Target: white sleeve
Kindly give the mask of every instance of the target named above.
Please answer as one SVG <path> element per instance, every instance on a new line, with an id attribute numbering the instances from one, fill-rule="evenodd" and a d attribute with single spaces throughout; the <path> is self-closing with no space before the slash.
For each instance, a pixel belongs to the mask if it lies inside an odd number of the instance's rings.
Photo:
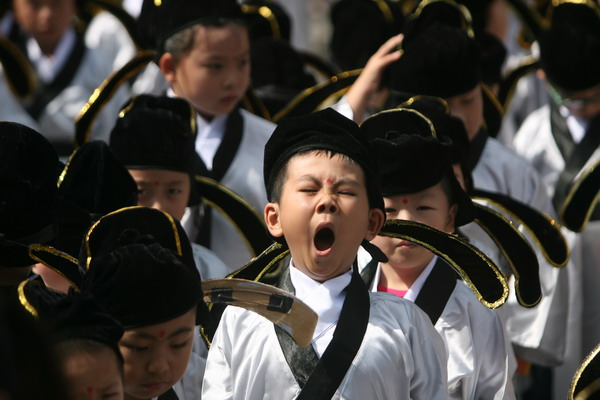
<path id="1" fill-rule="evenodd" d="M 228 307 L 223 314 L 209 350 L 203 383 L 202 396 L 205 399 L 216 399 L 225 400 L 233 398 L 231 362 L 231 350 L 232 352 L 231 338 L 227 331 L 233 327 L 231 319 L 236 317 L 232 316 Z M 226 325 L 228 329 L 224 328 Z"/>

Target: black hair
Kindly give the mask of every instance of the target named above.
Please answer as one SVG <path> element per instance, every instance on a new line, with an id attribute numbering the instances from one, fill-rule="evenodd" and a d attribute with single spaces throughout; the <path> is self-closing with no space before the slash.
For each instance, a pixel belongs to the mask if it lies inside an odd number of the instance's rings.
<path id="1" fill-rule="evenodd" d="M 354 165 L 358 165 L 355 160 L 344 154 L 335 152 L 328 150 L 312 149 L 310 150 L 300 151 L 289 158 L 278 172 L 275 178 L 272 190 L 268 195 L 270 202 L 279 203 L 282 195 L 284 186 L 287 179 L 288 166 L 291 160 L 299 156 L 312 155 L 325 155 L 330 158 L 338 156 Z"/>
<path id="2" fill-rule="evenodd" d="M 208 27 L 221 28 L 231 24 L 233 24 L 247 28 L 246 22 L 242 19 L 236 18 L 211 17 L 203 19 L 189 27 L 177 32 L 166 39 L 164 43 L 164 52 L 171 54 L 175 62 L 179 62 L 182 56 L 188 54 L 193 48 L 195 44 L 195 39 L 196 33 L 199 27 Z"/>
<path id="3" fill-rule="evenodd" d="M 124 361 L 121 354 L 117 354 L 110 346 L 95 340 L 84 338 L 75 338 L 73 339 L 65 340 L 58 343 L 54 346 L 55 352 L 60 362 L 64 365 L 71 356 L 84 353 L 93 356 L 97 355 L 103 351 L 108 351 L 114 355 L 122 378 L 124 370 L 123 369 Z"/>

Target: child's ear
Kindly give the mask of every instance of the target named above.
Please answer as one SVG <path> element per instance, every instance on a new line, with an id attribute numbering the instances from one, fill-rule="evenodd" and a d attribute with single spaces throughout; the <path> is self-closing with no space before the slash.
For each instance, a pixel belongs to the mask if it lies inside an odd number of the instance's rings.
<path id="1" fill-rule="evenodd" d="M 271 235 L 275 237 L 279 237 L 283 236 L 283 233 L 280 222 L 279 207 L 279 203 L 269 203 L 265 206 L 264 213 L 264 217 L 268 230 Z"/>
<path id="2" fill-rule="evenodd" d="M 370 241 L 376 237 L 382 226 L 384 222 L 385 218 L 384 214 L 382 210 L 378 208 L 374 208 L 369 210 L 369 223 L 367 233 L 365 237 L 366 240 Z"/>
<path id="3" fill-rule="evenodd" d="M 172 85 L 175 81 L 175 70 L 176 64 L 172 54 L 170 53 L 164 53 L 159 60 L 159 67 L 166 79 Z"/>
<path id="4" fill-rule="evenodd" d="M 455 229 L 455 225 L 456 215 L 458 211 L 458 205 L 456 204 L 451 204 L 453 205 L 449 208 L 448 217 L 448 218 L 445 231 L 449 233 L 454 233 Z"/>

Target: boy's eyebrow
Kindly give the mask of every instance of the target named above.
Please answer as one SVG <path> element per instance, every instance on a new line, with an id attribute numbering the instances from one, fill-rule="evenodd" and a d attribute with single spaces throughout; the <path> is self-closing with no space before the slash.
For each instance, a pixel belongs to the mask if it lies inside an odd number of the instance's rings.
<path id="1" fill-rule="evenodd" d="M 344 177 L 334 182 L 332 185 L 335 188 L 345 184 L 356 186 L 360 186 L 360 182 L 354 179 L 346 177 Z M 320 180 L 314 176 L 309 174 L 308 174 L 300 176 L 297 180 L 300 181 L 309 181 L 316 184 L 321 184 Z"/>
<path id="2" fill-rule="evenodd" d="M 135 337 L 147 339 L 156 340 L 156 336 L 145 332 L 134 332 L 133 334 Z M 192 329 L 188 327 L 183 327 L 170 334 L 166 339 L 174 337 L 183 333 L 185 333 L 191 331 Z"/>
<path id="3" fill-rule="evenodd" d="M 190 332 L 191 330 L 192 332 L 192 328 L 187 327 L 183 327 L 177 330 L 167 337 L 168 338 L 172 338 L 181 334 Z"/>

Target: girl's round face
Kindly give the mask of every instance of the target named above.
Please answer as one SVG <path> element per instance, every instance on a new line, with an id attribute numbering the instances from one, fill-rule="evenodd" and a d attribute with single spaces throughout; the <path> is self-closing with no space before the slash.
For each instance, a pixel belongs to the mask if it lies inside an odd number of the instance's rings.
<path id="1" fill-rule="evenodd" d="M 69 400 L 82 400 L 80 399 L 92 400 L 101 399 L 120 400 L 124 399 L 122 372 L 116 354 L 110 349 L 106 347 L 92 354 L 82 351 L 69 356 L 66 360 L 63 370 L 68 385 L 69 395 Z"/>
<path id="2" fill-rule="evenodd" d="M 46 53 L 54 51 L 56 46 L 67 29 L 72 23 L 76 11 L 75 0 L 12 0 L 14 16 L 20 27 L 31 35 L 38 43 L 41 49 Z"/>
<path id="3" fill-rule="evenodd" d="M 159 324 L 126 330 L 119 344 L 125 361 L 124 370 L 124 386 L 126 395 L 131 398 L 148 399 L 156 397 L 164 393 L 181 379 L 187 367 L 191 355 L 194 338 L 196 331 L 196 307 L 175 319 Z"/>

